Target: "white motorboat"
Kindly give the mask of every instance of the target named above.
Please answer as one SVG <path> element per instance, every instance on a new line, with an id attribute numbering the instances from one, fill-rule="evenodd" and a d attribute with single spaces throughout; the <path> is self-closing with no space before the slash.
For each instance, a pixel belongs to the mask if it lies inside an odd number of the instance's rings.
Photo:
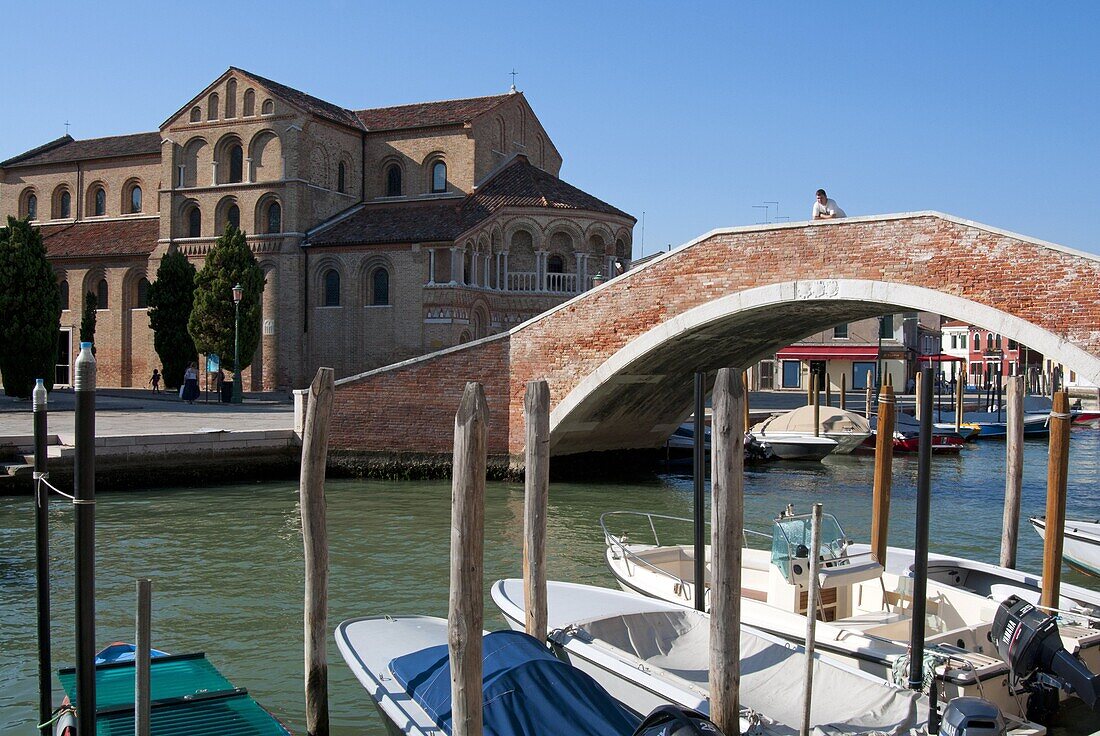
<path id="1" fill-rule="evenodd" d="M 821 534 L 821 592 L 816 613 L 818 648 L 879 677 L 888 677 L 905 666 L 912 623 L 912 578 L 887 571 L 867 554 L 856 556 L 835 517 L 824 513 Z M 980 696 L 992 701 L 1005 713 L 1023 717 L 1027 711 L 1026 698 L 1016 698 L 1009 667 L 997 650 L 993 625 L 1000 602 L 931 580 L 927 582 L 925 655 L 933 660 L 947 697 Z M 784 514 L 774 521 L 772 535 L 746 530 L 744 535 L 767 542 L 769 549 L 743 548 L 741 613 L 743 622 L 790 641 L 801 641 L 805 633 L 808 590 L 810 515 Z M 623 589 L 689 607 L 695 602 L 693 546 L 660 544 L 657 527 L 672 522 L 690 530 L 691 520 L 636 512 L 611 512 L 600 517 L 606 541 L 606 562 Z M 1093 671 L 1100 671 L 1100 630 L 1067 623 L 1058 626 L 1063 646 Z M 608 530 L 609 524 L 621 524 L 641 533 L 653 532 L 653 543 L 641 543 Z"/>
<path id="2" fill-rule="evenodd" d="M 1086 573 L 1100 577 L 1100 520 L 1067 519 L 1064 524 L 1063 557 L 1066 562 Z M 1044 517 L 1031 517 L 1030 522 L 1040 536 L 1045 536 L 1046 522 Z"/>
<path id="3" fill-rule="evenodd" d="M 547 596 L 549 637 L 577 668 L 587 672 L 621 702 L 636 712 L 645 712 L 665 702 L 705 712 L 709 712 L 709 615 L 666 602 L 593 586 L 549 582 Z M 811 717 L 814 734 L 908 734 L 927 725 L 928 698 L 815 653 Z M 801 723 L 805 651 L 802 647 L 747 626 L 741 627 L 739 696 L 742 732 L 764 736 L 797 734 Z M 525 618 L 522 580 L 512 579 L 495 582 L 491 596 L 512 629 L 523 629 Z M 1013 719 L 1011 734 L 1040 734 L 1046 731 L 1040 726 Z"/>
<path id="4" fill-rule="evenodd" d="M 793 434 L 772 433 L 758 436 L 749 434 L 755 438 L 777 458 L 784 460 L 791 460 L 820 461 L 838 449 L 840 443 L 829 437 Z"/>
<path id="5" fill-rule="evenodd" d="M 928 565 L 928 576 L 939 583 L 1002 601 L 1012 594 L 1038 605 L 1041 595 L 1041 577 L 1022 571 L 950 555 L 930 553 Z M 1093 628 L 1100 628 L 1100 593 L 1078 586 L 1062 582 L 1059 589 L 1059 612 L 1065 618 Z M 896 574 L 913 576 L 914 554 L 912 550 L 890 546 L 887 552 L 886 571 Z M 848 548 L 855 554 L 870 553 L 869 545 L 855 543 Z"/>
<path id="6" fill-rule="evenodd" d="M 514 631 L 501 631 L 483 636 L 483 715 L 485 736 L 633 736 L 641 720 L 620 705 L 591 678 L 555 656 L 536 639 Z M 373 700 L 390 733 L 411 736 L 440 736 L 452 732 L 447 620 L 428 616 L 384 616 L 353 619 L 341 623 L 334 632 L 338 647 L 347 664 Z"/>
<path id="7" fill-rule="evenodd" d="M 855 413 L 828 406 L 819 406 L 819 421 L 816 434 L 814 424 L 814 406 L 804 406 L 789 412 L 771 417 L 753 426 L 749 432 L 763 442 L 767 442 L 774 436 L 784 438 L 793 436 L 804 437 L 824 437 L 834 440 L 838 445 L 832 452 L 838 454 L 849 454 L 862 444 L 871 433 L 870 425 L 865 418 Z"/>

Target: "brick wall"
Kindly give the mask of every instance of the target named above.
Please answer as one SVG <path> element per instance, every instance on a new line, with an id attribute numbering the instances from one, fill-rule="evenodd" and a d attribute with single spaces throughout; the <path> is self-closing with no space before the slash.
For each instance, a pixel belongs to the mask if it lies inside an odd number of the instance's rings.
<path id="1" fill-rule="evenodd" d="M 523 393 L 527 380 L 546 378 L 554 405 L 621 348 L 645 332 L 697 306 L 746 289 L 797 280 L 856 279 L 920 286 L 980 303 L 1038 326 L 1094 356 L 1100 356 L 1100 306 L 1095 285 L 1100 282 L 1100 260 L 1053 249 L 1043 244 L 931 214 L 922 214 L 770 228 L 748 228 L 715 234 L 586 295 L 507 336 L 347 381 L 338 386 L 333 445 L 346 450 L 447 453 L 451 447 L 454 413 L 466 380 L 483 381 L 491 408 L 490 452 L 497 454 L 523 452 Z M 807 335 L 825 326 L 820 323 L 807 330 Z"/>

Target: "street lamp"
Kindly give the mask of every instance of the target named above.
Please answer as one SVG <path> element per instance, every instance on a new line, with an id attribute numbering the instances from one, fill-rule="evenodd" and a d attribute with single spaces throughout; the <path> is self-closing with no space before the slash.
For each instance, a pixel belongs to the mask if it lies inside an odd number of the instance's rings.
<path id="1" fill-rule="evenodd" d="M 243 288 L 239 283 L 232 288 L 232 296 L 235 307 L 235 335 L 234 358 L 234 378 L 231 403 L 239 404 L 243 401 L 241 380 L 239 346 L 239 306 L 243 296 Z"/>

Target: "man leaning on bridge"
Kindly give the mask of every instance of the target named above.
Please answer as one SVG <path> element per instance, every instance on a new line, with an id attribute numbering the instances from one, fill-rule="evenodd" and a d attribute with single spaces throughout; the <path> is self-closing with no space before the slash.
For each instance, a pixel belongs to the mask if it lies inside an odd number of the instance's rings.
<path id="1" fill-rule="evenodd" d="M 816 200 L 813 206 L 812 213 L 813 220 L 826 219 L 833 219 L 846 217 L 845 213 L 834 200 L 828 197 L 824 189 L 818 189 L 816 193 Z"/>

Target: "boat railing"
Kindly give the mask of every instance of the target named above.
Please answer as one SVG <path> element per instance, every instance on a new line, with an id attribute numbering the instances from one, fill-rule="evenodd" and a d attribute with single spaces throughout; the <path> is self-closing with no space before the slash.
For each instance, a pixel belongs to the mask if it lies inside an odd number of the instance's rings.
<path id="1" fill-rule="evenodd" d="M 654 546 L 662 546 L 654 520 L 677 522 L 693 526 L 694 521 L 688 518 L 649 512 L 625 510 L 606 512 L 600 516 L 600 523 L 605 539 L 605 544 L 617 556 L 623 559 L 629 575 L 631 565 L 644 568 L 678 583 L 678 590 L 689 599 L 691 598 L 692 583 L 644 559 L 628 548 L 625 533 L 616 535 L 609 530 L 607 525 L 610 517 L 632 517 L 645 518 L 652 534 Z M 743 529 L 743 546 L 748 546 L 749 537 L 758 537 L 770 543 L 772 535 L 749 529 Z M 706 527 L 710 526 L 709 522 L 704 522 Z"/>

